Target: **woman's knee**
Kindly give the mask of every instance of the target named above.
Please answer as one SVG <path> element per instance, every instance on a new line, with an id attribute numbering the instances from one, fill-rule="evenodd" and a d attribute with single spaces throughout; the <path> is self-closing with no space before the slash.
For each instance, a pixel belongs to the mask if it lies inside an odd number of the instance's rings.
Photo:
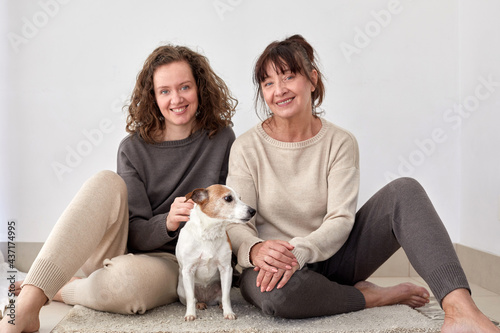
<path id="1" fill-rule="evenodd" d="M 430 230 L 437 227 L 441 232 L 443 227 L 441 220 L 435 209 L 433 204 L 426 192 L 419 182 L 411 178 L 401 178 L 389 183 L 393 190 L 392 193 L 393 197 L 395 222 L 399 225 L 411 226 L 412 227 L 404 229 L 411 233 L 419 229 Z M 394 226 L 395 231 L 402 231 L 398 227 Z"/>
<path id="2" fill-rule="evenodd" d="M 382 206 L 393 210 L 400 202 L 411 202 L 417 196 L 426 195 L 425 191 L 418 181 L 409 177 L 401 177 L 403 178 L 398 178 L 390 182 L 383 187 L 362 207 L 358 213 L 372 213 L 373 209 L 378 212 Z"/>
<path id="3" fill-rule="evenodd" d="M 261 304 L 261 308 L 263 313 L 267 315 L 288 319 L 297 319 L 302 318 L 300 311 L 297 311 L 297 306 L 301 307 L 299 304 L 295 304 L 295 299 L 290 299 L 289 295 L 286 289 L 276 289 L 276 287 L 273 291 L 264 293 L 264 297 Z"/>
<path id="4" fill-rule="evenodd" d="M 99 200 L 97 204 L 109 211 L 109 221 L 113 223 L 118 221 L 122 223 L 127 223 L 128 228 L 128 196 L 127 187 L 125 182 L 120 175 L 112 171 L 104 170 L 97 173 L 88 180 L 87 189 L 96 198 L 93 200 Z"/>
<path id="5" fill-rule="evenodd" d="M 128 206 L 126 207 L 128 200 L 127 188 L 125 182 L 119 175 L 112 171 L 106 170 L 97 173 L 87 180 L 83 185 L 75 199 L 79 198 L 79 202 L 82 200 L 90 201 L 87 203 L 102 206 L 108 206 L 109 209 L 114 208 L 118 205 L 125 207 L 128 212 Z"/>
<path id="6" fill-rule="evenodd" d="M 109 170 L 102 170 L 94 175 L 89 181 L 95 182 L 98 186 L 102 187 L 111 188 L 120 194 L 126 197 L 127 195 L 127 189 L 125 181 L 123 180 L 121 176 L 114 172 Z"/>
<path id="7" fill-rule="evenodd" d="M 295 275 L 290 279 L 285 288 L 279 289 L 276 288 L 270 292 L 261 292 L 260 288 L 256 287 L 256 280 L 258 273 L 250 269 L 246 269 L 241 276 L 240 284 L 240 288 L 243 298 L 248 302 L 260 308 L 264 314 L 282 318 L 296 319 L 301 317 L 297 311 L 296 306 L 300 306 L 295 299 L 290 293 L 297 292 L 302 281 L 299 276 L 302 271 L 297 271 Z"/>
<path id="8" fill-rule="evenodd" d="M 407 177 L 403 177 L 394 180 L 387 185 L 386 188 L 389 189 L 389 194 L 396 203 L 398 202 L 408 204 L 408 203 L 417 204 L 423 203 L 428 204 L 430 203 L 427 193 L 419 182 L 413 178 Z"/>
<path id="9" fill-rule="evenodd" d="M 424 191 L 423 187 L 421 185 L 416 179 L 409 177 L 402 177 L 396 179 L 389 183 L 389 186 L 394 190 L 399 193 L 410 193 L 410 194 Z"/>

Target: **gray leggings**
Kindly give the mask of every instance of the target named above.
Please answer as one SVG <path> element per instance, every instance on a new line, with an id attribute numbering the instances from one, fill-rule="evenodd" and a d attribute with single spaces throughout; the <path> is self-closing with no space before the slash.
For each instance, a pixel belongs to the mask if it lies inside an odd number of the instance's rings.
<path id="1" fill-rule="evenodd" d="M 343 313 L 365 309 L 365 300 L 360 291 L 352 286 L 358 282 L 365 280 L 374 272 L 393 254 L 402 247 L 416 271 L 427 282 L 436 298 L 441 302 L 448 293 L 459 288 L 470 289 L 466 278 L 448 234 L 426 193 L 422 187 L 416 180 L 409 178 L 400 178 L 388 184 L 378 192 L 357 212 L 354 227 L 344 246 L 332 257 L 325 261 L 311 264 L 296 272 L 284 288 L 262 293 L 255 285 L 257 274 L 253 269 L 245 269 L 240 280 L 240 286 L 243 297 L 267 314 L 285 318 L 305 318 Z"/>

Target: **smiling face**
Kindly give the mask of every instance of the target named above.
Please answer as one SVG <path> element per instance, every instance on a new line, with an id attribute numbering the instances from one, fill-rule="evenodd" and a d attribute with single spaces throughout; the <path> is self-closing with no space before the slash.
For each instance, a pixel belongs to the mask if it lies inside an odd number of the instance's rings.
<path id="1" fill-rule="evenodd" d="M 166 64 L 161 66 L 156 69 L 153 76 L 154 89 L 156 102 L 165 120 L 164 140 L 178 140 L 183 139 L 189 136 L 196 120 L 195 115 L 198 108 L 198 101 L 197 86 L 189 64 L 183 61 Z"/>
<path id="2" fill-rule="evenodd" d="M 278 70 L 272 63 L 268 63 L 266 70 L 267 75 L 261 83 L 260 83 L 264 99 L 273 114 L 278 117 L 287 119 L 306 115 L 312 115 L 312 99 L 311 94 L 315 89 L 313 83 L 305 76 L 299 73 L 294 73 L 286 69 L 282 72 Z M 313 70 L 311 73 L 311 79 L 314 81 L 318 74 Z"/>

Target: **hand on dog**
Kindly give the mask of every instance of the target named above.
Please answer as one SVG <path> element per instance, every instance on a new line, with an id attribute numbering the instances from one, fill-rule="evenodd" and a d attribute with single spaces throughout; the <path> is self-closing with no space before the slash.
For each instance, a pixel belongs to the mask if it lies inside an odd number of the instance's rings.
<path id="1" fill-rule="evenodd" d="M 290 270 L 295 266 L 298 266 L 298 262 L 291 250 L 295 247 L 286 241 L 276 240 L 268 240 L 266 241 L 255 245 L 251 248 L 250 257 L 252 264 L 262 270 L 272 273 L 277 273 L 279 269 Z"/>
<path id="2" fill-rule="evenodd" d="M 275 273 L 268 272 L 263 270 L 260 270 L 259 267 L 255 267 L 254 271 L 259 271 L 256 282 L 256 286 L 261 288 L 261 292 L 268 292 L 272 291 L 277 283 L 277 289 L 283 288 L 290 279 L 295 272 L 299 269 L 298 264 L 289 270 L 280 269 Z"/>
<path id="3" fill-rule="evenodd" d="M 172 204 L 170 211 L 167 217 L 166 222 L 167 231 L 176 231 L 179 227 L 180 223 L 185 222 L 189 220 L 190 213 L 194 206 L 194 202 L 191 200 L 186 201 L 186 197 L 177 197 Z"/>

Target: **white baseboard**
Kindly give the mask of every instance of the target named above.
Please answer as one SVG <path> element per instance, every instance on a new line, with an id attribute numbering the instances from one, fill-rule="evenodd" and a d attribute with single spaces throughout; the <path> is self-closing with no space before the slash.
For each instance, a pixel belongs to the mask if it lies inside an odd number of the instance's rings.
<path id="1" fill-rule="evenodd" d="M 41 249 L 44 243 L 32 242 L 16 242 L 13 247 L 11 247 L 9 252 L 8 246 L 6 242 L 0 242 L 0 250 L 7 261 L 7 254 L 11 254 L 15 261 L 15 266 L 18 271 L 23 272 L 27 272 Z"/>
<path id="2" fill-rule="evenodd" d="M 500 257 L 459 244 L 455 244 L 455 248 L 458 256 L 469 282 L 491 291 L 500 295 Z M 378 277 L 399 277 L 403 276 L 418 277 L 419 275 L 411 265 L 404 251 L 400 249 L 372 275 Z"/>
<path id="3" fill-rule="evenodd" d="M 498 256 L 458 244 L 456 246 L 457 253 L 466 274 L 470 282 L 478 285 L 497 294 L 500 294 L 500 256 Z"/>

